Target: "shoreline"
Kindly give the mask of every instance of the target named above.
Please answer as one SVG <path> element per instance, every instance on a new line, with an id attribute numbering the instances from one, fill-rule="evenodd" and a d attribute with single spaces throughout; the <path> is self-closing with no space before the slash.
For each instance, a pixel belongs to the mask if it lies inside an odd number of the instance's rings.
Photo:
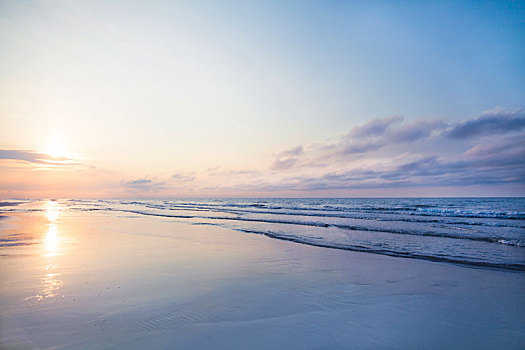
<path id="1" fill-rule="evenodd" d="M 221 227 L 174 222 L 170 219 L 109 214 L 69 212 L 51 222 L 40 213 L 17 214 L 21 219 L 9 223 L 15 227 L 2 228 L 2 234 L 19 232 L 40 243 L 7 248 L 8 252 L 26 255 L 7 258 L 2 255 L 2 274 L 7 277 L 0 283 L 1 314 L 0 339 L 1 347 L 118 348 L 170 347 L 185 348 L 338 348 L 351 346 L 355 348 L 441 348 L 490 347 L 519 348 L 524 345 L 525 329 L 521 321 L 525 317 L 524 276 L 522 272 L 460 266 L 452 264 L 324 248 L 244 233 Z"/>
<path id="2" fill-rule="evenodd" d="M 116 215 L 139 215 L 173 219 L 177 221 L 221 226 L 242 232 L 265 235 L 269 237 L 322 247 L 433 261 L 442 261 L 467 266 L 477 266 L 499 269 L 525 271 L 522 249 L 525 244 L 523 239 L 524 217 L 518 202 L 478 203 L 463 203 L 456 200 L 445 202 L 434 201 L 420 203 L 405 199 L 394 201 L 383 199 L 378 202 L 349 201 L 340 203 L 335 200 L 324 202 L 309 200 L 303 204 L 285 200 L 223 201 L 117 201 L 99 200 L 95 201 L 33 202 L 22 204 L 19 209 L 6 209 L 4 212 L 61 210 L 110 212 Z"/>

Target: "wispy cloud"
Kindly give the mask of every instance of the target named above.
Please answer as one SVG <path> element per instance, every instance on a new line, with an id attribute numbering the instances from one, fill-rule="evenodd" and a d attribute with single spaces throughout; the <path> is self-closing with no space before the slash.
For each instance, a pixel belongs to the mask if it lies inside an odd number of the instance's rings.
<path id="1" fill-rule="evenodd" d="M 274 161 L 269 167 L 270 170 L 282 170 L 290 168 L 296 164 L 299 160 L 298 157 L 302 156 L 304 152 L 304 148 L 300 145 L 299 146 L 286 150 L 280 152 L 275 156 L 277 157 Z"/>
<path id="2" fill-rule="evenodd" d="M 287 158 L 282 160 L 280 159 L 275 159 L 275 161 L 270 165 L 270 169 L 273 170 L 281 170 L 288 169 L 295 165 L 298 161 L 298 159 L 296 158 Z"/>
<path id="3" fill-rule="evenodd" d="M 353 127 L 348 136 L 350 138 L 366 138 L 376 136 L 380 136 L 384 134 L 394 125 L 403 122 L 403 117 L 395 115 L 397 116 L 393 116 L 382 118 L 377 118 L 358 126 Z"/>
<path id="4" fill-rule="evenodd" d="M 454 124 L 448 133 L 449 138 L 469 138 L 482 135 L 494 134 L 496 133 L 500 134 L 519 131 L 523 130 L 525 127 L 525 114 L 522 109 L 512 110 L 499 109 L 497 109 L 486 112 L 478 118 L 469 120 Z"/>
<path id="5" fill-rule="evenodd" d="M 298 156 L 304 153 L 304 149 L 300 144 L 299 146 L 283 151 L 278 154 L 278 157 L 287 157 Z"/>
<path id="6" fill-rule="evenodd" d="M 375 141 L 363 142 L 349 142 L 346 144 L 340 144 L 333 148 L 338 149 L 334 152 L 329 152 L 328 157 L 338 156 L 342 156 L 356 154 L 365 153 L 377 150 L 384 146 L 385 142 L 382 140 L 373 140 Z"/>
<path id="7" fill-rule="evenodd" d="M 443 120 L 439 119 L 429 120 L 423 119 L 419 119 L 413 122 L 404 124 L 399 128 L 391 131 L 383 136 L 386 139 L 387 143 L 408 143 L 423 139 L 426 139 L 440 133 L 447 125 Z"/>
<path id="8" fill-rule="evenodd" d="M 521 110 L 497 110 L 484 113 L 478 117 L 453 122 L 440 119 L 421 119 L 406 121 L 400 116 L 396 116 L 376 119 L 358 126 L 330 141 L 308 145 L 298 145 L 278 152 L 258 169 L 231 168 L 224 166 L 192 171 L 178 171 L 169 175 L 145 176 L 119 182 L 116 191 L 124 196 L 223 195 L 247 195 L 252 194 L 276 196 L 283 195 L 337 193 L 367 193 L 375 189 L 382 192 L 451 187 L 464 189 L 470 186 L 513 186 L 525 189 L 525 135 L 524 116 Z M 65 164 L 75 164 L 73 159 L 53 158 L 45 153 L 17 150 L 0 150 L 0 159 L 12 160 L 44 166 L 58 162 Z"/>
<path id="9" fill-rule="evenodd" d="M 449 161 L 436 156 L 423 157 L 398 164 L 399 159 L 394 160 L 387 164 L 375 164 L 368 167 L 358 167 L 347 170 L 325 172 L 319 175 L 305 173 L 300 175 L 284 177 L 277 181 L 270 181 L 254 183 L 245 182 L 239 187 L 245 190 L 262 192 L 295 191 L 350 190 L 355 189 L 414 187 L 439 187 L 462 186 L 506 184 L 521 184 L 525 182 L 525 170 L 516 166 L 517 162 L 509 159 L 492 162 L 485 159 L 457 159 Z M 236 186 L 229 186 L 229 190 L 234 190 Z"/>
<path id="10" fill-rule="evenodd" d="M 349 132 L 340 136 L 336 142 L 328 142 L 309 146 L 304 149 L 301 145 L 291 150 L 300 148 L 301 152 L 294 153 L 289 150 L 278 153 L 276 158 L 270 166 L 271 170 L 289 170 L 293 168 L 324 167 L 340 162 L 347 162 L 356 160 L 368 155 L 381 156 L 389 152 L 392 146 L 396 146 L 404 152 L 412 152 L 412 144 L 419 142 L 423 147 L 429 141 L 434 141 L 433 149 L 427 149 L 428 152 L 441 153 L 439 145 L 446 146 L 454 142 L 459 143 L 470 140 L 475 141 L 487 135 L 518 134 L 525 128 L 525 114 L 520 110 L 508 110 L 499 109 L 483 113 L 480 117 L 457 122 L 448 122 L 442 119 L 418 119 L 407 123 L 401 116 L 392 116 L 384 118 L 378 118 L 355 127 Z M 481 145 L 476 149 L 480 149 Z"/>
<path id="11" fill-rule="evenodd" d="M 23 150 L 7 150 L 3 149 L 5 150 L 0 150 L 0 160 L 9 160 L 25 162 L 43 166 L 52 167 L 66 167 L 81 166 L 82 164 L 76 160 L 72 158 L 66 157 L 54 157 L 48 154 L 40 152 L 35 151 Z"/>
<path id="12" fill-rule="evenodd" d="M 229 177 L 227 178 L 236 177 L 252 177 L 256 176 L 260 174 L 260 170 L 250 169 L 233 169 L 225 167 L 214 167 L 206 169 L 206 175 L 213 177 Z"/>
<path id="13" fill-rule="evenodd" d="M 452 123 L 442 119 L 421 119 L 407 122 L 400 115 L 373 120 L 353 128 L 335 141 L 307 146 L 299 146 L 277 153 L 269 168 L 272 176 L 262 176 L 253 180 L 245 179 L 239 186 L 246 190 L 259 191 L 316 191 L 323 190 L 383 188 L 433 186 L 462 186 L 525 183 L 525 124 L 525 116 L 521 110 L 497 110 L 485 112 L 479 117 Z"/>
<path id="14" fill-rule="evenodd" d="M 135 180 L 125 181 L 121 181 L 120 185 L 125 188 L 142 191 L 149 191 L 166 189 L 167 187 L 165 182 L 156 182 L 150 179 L 146 178 L 141 178 Z"/>
<path id="15" fill-rule="evenodd" d="M 403 117 L 399 116 L 394 116 L 381 119 L 375 119 L 360 126 L 356 126 L 347 134 L 341 137 L 339 144 L 331 145 L 328 149 L 333 149 L 333 153 L 327 156 L 340 155 L 346 155 L 360 153 L 366 153 L 378 150 L 386 146 L 393 144 L 398 144 L 409 143 L 435 136 L 441 132 L 447 125 L 443 120 L 439 119 L 428 120 L 424 119 L 419 119 L 412 122 L 405 122 Z"/>
<path id="16" fill-rule="evenodd" d="M 172 179 L 178 182 L 189 182 L 195 180 L 195 172 L 183 173 L 185 172 L 179 172 L 181 173 L 176 173 L 171 176 Z"/>

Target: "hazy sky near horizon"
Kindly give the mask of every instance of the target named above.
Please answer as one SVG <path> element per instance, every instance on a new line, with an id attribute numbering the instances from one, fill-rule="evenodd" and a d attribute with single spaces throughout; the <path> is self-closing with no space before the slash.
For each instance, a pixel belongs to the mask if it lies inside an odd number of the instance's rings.
<path id="1" fill-rule="evenodd" d="M 47 197 L 302 196 L 440 196 L 525 195 L 525 103 L 525 2 L 514 1 L 150 1 L 0 1 L 0 197 Z"/>

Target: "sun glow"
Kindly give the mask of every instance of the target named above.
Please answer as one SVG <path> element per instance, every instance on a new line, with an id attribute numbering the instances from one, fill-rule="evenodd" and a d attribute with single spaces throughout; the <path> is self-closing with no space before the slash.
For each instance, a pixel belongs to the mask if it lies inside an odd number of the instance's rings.
<path id="1" fill-rule="evenodd" d="M 56 256 L 58 251 L 59 241 L 58 232 L 57 221 L 59 214 L 59 205 L 54 201 L 48 201 L 46 204 L 46 211 L 45 213 L 48 220 L 48 229 L 46 235 L 44 239 L 44 244 L 45 252 L 44 256 L 49 257 Z"/>
<path id="2" fill-rule="evenodd" d="M 56 158 L 66 157 L 67 152 L 65 147 L 62 143 L 58 141 L 55 141 L 51 143 L 51 144 L 47 149 L 46 153 L 50 155 L 51 157 Z"/>
<path id="3" fill-rule="evenodd" d="M 48 257 L 52 257 L 57 255 L 59 243 L 58 233 L 58 229 L 56 224 L 52 223 L 50 223 L 45 237 L 44 243 L 45 253 L 43 256 Z"/>
<path id="4" fill-rule="evenodd" d="M 58 218 L 59 206 L 57 205 L 59 204 L 54 201 L 48 201 L 46 204 L 46 215 L 49 222 L 54 223 Z"/>

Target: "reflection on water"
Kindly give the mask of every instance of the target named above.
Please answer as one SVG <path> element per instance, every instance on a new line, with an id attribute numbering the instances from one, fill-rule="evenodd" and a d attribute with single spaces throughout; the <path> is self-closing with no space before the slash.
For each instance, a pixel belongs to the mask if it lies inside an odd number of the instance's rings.
<path id="1" fill-rule="evenodd" d="M 45 212 L 48 222 L 46 231 L 43 242 L 43 248 L 44 252 L 42 256 L 45 258 L 44 275 L 41 279 L 43 285 L 43 289 L 39 291 L 36 295 L 26 298 L 26 300 L 41 300 L 45 298 L 51 298 L 57 296 L 59 290 L 64 283 L 59 278 L 61 273 L 57 272 L 58 264 L 50 259 L 58 256 L 60 245 L 60 240 L 58 220 L 59 216 L 60 208 L 58 203 L 54 201 L 48 201 L 46 204 L 46 212 Z"/>
<path id="2" fill-rule="evenodd" d="M 57 222 L 59 215 L 60 208 L 58 203 L 54 201 L 48 201 L 46 204 L 46 216 L 48 220 L 48 226 L 45 238 L 44 239 L 44 257 L 53 257 L 58 254 L 59 244 L 58 226 Z"/>
<path id="3" fill-rule="evenodd" d="M 48 221 L 53 223 L 57 221 L 59 214 L 59 209 L 60 211 L 59 205 L 57 202 L 53 201 L 48 201 L 46 204 L 46 214 Z"/>
<path id="4" fill-rule="evenodd" d="M 57 264 L 47 264 L 45 267 L 46 272 L 41 280 L 43 287 L 36 295 L 25 298 L 25 300 L 34 300 L 39 301 L 45 298 L 50 298 L 58 296 L 58 290 L 64 285 L 63 281 L 59 279 L 60 273 L 54 272 L 57 267 Z"/>
<path id="5" fill-rule="evenodd" d="M 46 257 L 52 257 L 56 256 L 58 251 L 59 245 L 58 228 L 56 224 L 54 223 L 50 223 L 48 224 L 48 228 L 44 241 L 44 250 L 45 252 L 43 256 Z"/>
<path id="6" fill-rule="evenodd" d="M 44 289 L 38 294 L 43 297 L 41 298 L 53 297 L 57 295 L 57 292 L 63 284 L 63 281 L 57 278 L 62 274 L 54 272 L 57 267 L 57 264 L 47 264 L 45 267 L 47 274 L 41 279 L 44 285 Z"/>

